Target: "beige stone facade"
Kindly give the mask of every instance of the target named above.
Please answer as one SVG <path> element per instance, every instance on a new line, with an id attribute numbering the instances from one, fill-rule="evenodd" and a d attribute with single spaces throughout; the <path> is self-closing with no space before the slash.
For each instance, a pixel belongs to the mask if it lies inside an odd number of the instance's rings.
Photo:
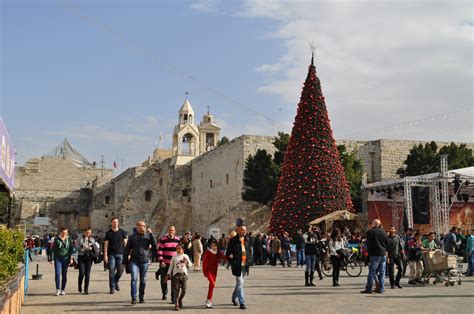
<path id="1" fill-rule="evenodd" d="M 23 224 L 32 225 L 35 217 L 49 217 L 51 226 L 39 226 L 39 230 L 57 231 L 58 227 L 66 226 L 72 230 L 76 230 L 86 227 L 90 224 L 89 212 L 92 207 L 92 194 L 93 182 L 101 184 L 111 180 L 113 176 L 113 170 L 85 167 L 79 167 L 66 158 L 56 157 L 45 157 L 30 159 L 23 167 L 16 167 L 16 183 L 15 196 L 17 204 L 17 210 L 14 217 L 15 221 Z"/>
<path id="2" fill-rule="evenodd" d="M 255 136 L 243 135 L 195 159 L 191 162 L 192 168 L 192 187 L 193 229 L 206 235 L 209 224 L 217 218 L 225 215 L 242 202 L 243 174 L 245 167 L 245 162 L 249 155 L 254 155 L 258 149 L 265 149 L 268 153 L 273 154 L 275 150 L 273 143 L 275 137 L 263 136 Z"/>
<path id="3" fill-rule="evenodd" d="M 374 141 L 353 141 L 351 140 L 337 141 L 337 144 L 344 144 L 350 153 L 354 148 L 357 152 L 357 157 L 363 162 L 364 170 L 367 173 L 369 182 L 373 182 L 392 179 L 400 177 L 395 173 L 399 168 L 404 166 L 404 162 L 413 146 L 420 144 L 424 145 L 429 142 L 423 141 L 395 140 L 390 139 L 382 139 Z M 436 142 L 438 148 L 451 144 L 447 142 Z M 474 143 L 466 143 L 467 147 L 474 150 Z"/>

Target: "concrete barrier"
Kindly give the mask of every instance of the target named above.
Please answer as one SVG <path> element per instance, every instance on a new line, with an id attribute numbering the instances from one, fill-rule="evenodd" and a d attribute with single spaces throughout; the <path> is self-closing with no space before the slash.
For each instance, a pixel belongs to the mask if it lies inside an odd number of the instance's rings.
<path id="1" fill-rule="evenodd" d="M 16 276 L 12 277 L 0 286 L 0 304 L 1 314 L 19 314 L 21 310 L 21 307 L 24 302 L 25 272 L 24 265 L 19 270 Z"/>

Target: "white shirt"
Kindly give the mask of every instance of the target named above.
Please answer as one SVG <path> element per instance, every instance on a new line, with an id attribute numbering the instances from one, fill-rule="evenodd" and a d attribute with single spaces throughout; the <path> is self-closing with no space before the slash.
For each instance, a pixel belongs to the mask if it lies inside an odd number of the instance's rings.
<path id="1" fill-rule="evenodd" d="M 176 274 L 181 273 L 188 274 L 188 268 L 192 267 L 191 266 L 191 263 L 189 258 L 188 255 L 184 254 L 178 254 L 174 256 L 173 256 L 170 262 L 170 266 L 168 271 L 168 275 L 173 276 Z M 180 262 L 183 261 L 185 262 Z"/>

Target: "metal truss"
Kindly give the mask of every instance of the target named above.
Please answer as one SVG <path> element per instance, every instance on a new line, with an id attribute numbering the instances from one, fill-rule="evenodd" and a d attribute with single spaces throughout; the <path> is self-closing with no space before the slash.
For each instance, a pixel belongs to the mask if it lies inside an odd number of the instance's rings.
<path id="1" fill-rule="evenodd" d="M 442 155 L 441 158 L 441 193 L 440 216 L 441 216 L 440 227 L 442 233 L 447 233 L 449 229 L 449 214 L 450 208 L 449 203 L 449 199 L 448 184 L 449 186 L 448 177 L 448 155 Z"/>

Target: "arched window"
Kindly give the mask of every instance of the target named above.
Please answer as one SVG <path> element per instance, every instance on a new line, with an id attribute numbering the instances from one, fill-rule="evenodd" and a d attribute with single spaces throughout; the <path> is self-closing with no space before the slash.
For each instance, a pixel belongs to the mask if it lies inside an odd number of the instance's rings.
<path id="1" fill-rule="evenodd" d="M 104 203 L 107 204 L 111 203 L 110 202 L 110 196 L 108 195 L 106 195 L 104 199 Z"/>
<path id="2" fill-rule="evenodd" d="M 145 201 L 147 201 L 147 202 L 151 201 L 152 196 L 153 192 L 151 190 L 147 190 L 146 192 L 145 190 Z"/>

